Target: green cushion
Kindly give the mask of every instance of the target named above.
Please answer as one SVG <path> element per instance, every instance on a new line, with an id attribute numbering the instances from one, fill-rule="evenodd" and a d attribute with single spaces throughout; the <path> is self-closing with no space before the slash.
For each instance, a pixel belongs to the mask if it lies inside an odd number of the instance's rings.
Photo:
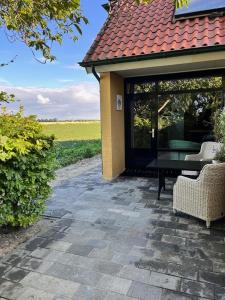
<path id="1" fill-rule="evenodd" d="M 184 149 L 199 150 L 200 150 L 201 146 L 201 144 L 199 143 L 194 142 L 190 141 L 180 140 L 170 140 L 169 143 L 169 148 L 172 149 L 176 149 L 174 150 L 180 149 L 180 150 Z"/>

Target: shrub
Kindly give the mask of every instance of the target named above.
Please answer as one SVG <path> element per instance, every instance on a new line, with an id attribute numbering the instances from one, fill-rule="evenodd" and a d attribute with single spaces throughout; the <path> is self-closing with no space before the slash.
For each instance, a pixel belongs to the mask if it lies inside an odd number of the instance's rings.
<path id="1" fill-rule="evenodd" d="M 225 161 L 225 146 L 223 145 L 221 149 L 216 153 L 214 160 L 224 163 Z"/>
<path id="2" fill-rule="evenodd" d="M 218 142 L 225 143 L 225 109 L 220 109 L 216 111 L 214 115 L 214 133 L 215 137 Z"/>
<path id="3" fill-rule="evenodd" d="M 101 152 L 101 141 L 99 140 L 88 140 L 84 141 L 74 141 L 56 142 L 56 148 L 55 146 L 56 155 L 58 163 L 58 167 L 64 167 L 71 164 L 75 163 L 82 159 L 89 158 Z"/>
<path id="4" fill-rule="evenodd" d="M 36 120 L 35 116 L 24 117 L 22 108 L 17 114 L 10 114 L 4 109 L 0 115 L 0 225 L 8 225 L 25 227 L 35 222 L 44 211 L 45 202 L 51 190 L 49 182 L 54 176 L 55 161 L 53 153 L 53 137 L 48 137 L 43 135 L 41 126 Z"/>

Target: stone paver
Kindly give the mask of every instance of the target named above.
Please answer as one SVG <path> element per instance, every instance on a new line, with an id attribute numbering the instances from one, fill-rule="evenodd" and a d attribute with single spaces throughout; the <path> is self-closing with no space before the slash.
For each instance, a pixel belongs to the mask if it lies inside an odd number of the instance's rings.
<path id="1" fill-rule="evenodd" d="M 13 300 L 130 300 L 202 300 L 206 299 L 225 300 L 225 220 L 213 222 L 211 229 L 206 229 L 204 222 L 198 220 L 179 213 L 175 216 L 172 210 L 172 191 L 173 181 L 166 181 L 167 191 L 162 196 L 161 200 L 157 201 L 157 180 L 149 178 L 131 178 L 122 177 L 112 182 L 105 182 L 101 177 L 101 168 L 95 164 L 93 169 L 76 173 L 71 166 L 58 174 L 64 174 L 54 182 L 54 191 L 48 202 L 48 207 L 45 215 L 54 218 L 52 226 L 18 247 L 15 251 L 0 260 L 0 299 Z"/>

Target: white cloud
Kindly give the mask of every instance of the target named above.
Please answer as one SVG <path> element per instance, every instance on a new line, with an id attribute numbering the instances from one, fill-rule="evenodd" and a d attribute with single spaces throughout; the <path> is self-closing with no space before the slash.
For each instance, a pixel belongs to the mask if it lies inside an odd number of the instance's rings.
<path id="1" fill-rule="evenodd" d="M 75 63 L 71 65 L 67 65 L 66 68 L 68 69 L 79 70 L 83 70 L 85 69 L 81 67 L 78 63 Z"/>
<path id="2" fill-rule="evenodd" d="M 70 83 L 74 81 L 75 80 L 69 79 L 58 79 L 59 82 L 64 83 Z"/>
<path id="3" fill-rule="evenodd" d="M 41 94 L 38 94 L 37 97 L 37 103 L 45 105 L 49 103 L 50 103 L 50 98 L 49 97 L 45 97 Z"/>
<path id="4" fill-rule="evenodd" d="M 52 88 L 30 87 L 23 87 L 17 86 L 17 87 L 2 85 L 0 89 L 16 95 L 16 98 L 21 100 L 21 102 L 25 107 L 25 112 L 28 114 L 36 114 L 40 118 L 76 119 L 99 119 L 100 115 L 99 108 L 100 104 L 99 97 L 99 87 L 97 83 L 92 83 L 84 82 L 84 83 L 67 86 L 60 88 Z M 17 102 L 16 104 L 10 104 L 10 108 L 14 109 L 19 106 Z"/>
<path id="5" fill-rule="evenodd" d="M 11 83 L 9 81 L 3 78 L 0 78 L 0 85 L 8 85 Z"/>

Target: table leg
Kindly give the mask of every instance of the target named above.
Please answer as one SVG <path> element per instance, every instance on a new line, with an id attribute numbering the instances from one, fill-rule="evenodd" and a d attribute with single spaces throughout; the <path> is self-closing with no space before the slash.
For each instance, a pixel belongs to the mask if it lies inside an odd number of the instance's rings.
<path id="1" fill-rule="evenodd" d="M 158 170 L 158 200 L 160 200 L 160 197 L 161 191 L 164 186 L 165 178 L 162 171 L 160 170 Z"/>

